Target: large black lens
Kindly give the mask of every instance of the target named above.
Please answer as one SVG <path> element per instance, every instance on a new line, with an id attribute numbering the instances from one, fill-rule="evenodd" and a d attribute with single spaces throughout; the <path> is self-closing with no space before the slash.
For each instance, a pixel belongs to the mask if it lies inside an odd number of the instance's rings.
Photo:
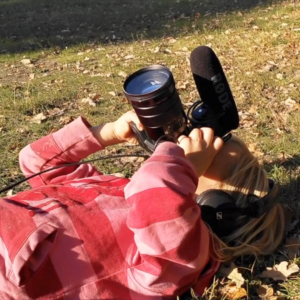
<path id="1" fill-rule="evenodd" d="M 148 72 L 142 73 L 137 76 L 132 78 L 128 83 L 126 87 L 126 92 L 130 94 L 137 95 L 144 95 L 152 92 L 158 89 L 164 85 L 167 81 L 169 77 L 167 73 L 158 72 L 155 70 L 151 71 L 150 69 Z"/>
<path id="2" fill-rule="evenodd" d="M 178 94 L 176 90 L 173 75 L 167 68 L 157 65 L 152 66 L 141 69 L 129 76 L 124 83 L 124 93 L 126 97 L 132 105 L 144 127 L 148 135 L 151 139 L 156 140 L 163 135 L 172 135 L 177 138 L 186 128 L 186 117 Z"/>

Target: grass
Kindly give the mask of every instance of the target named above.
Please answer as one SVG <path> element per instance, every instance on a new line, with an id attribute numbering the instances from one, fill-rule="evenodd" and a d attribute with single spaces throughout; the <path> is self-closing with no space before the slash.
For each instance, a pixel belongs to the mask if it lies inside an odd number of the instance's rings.
<path id="1" fill-rule="evenodd" d="M 259 5 L 254 1 L 237 1 L 231 4 L 224 1 L 150 1 L 146 3 L 129 1 L 72 1 L 71 8 L 68 1 L 52 1 L 51 6 L 42 0 L 11 1 L 0 1 L 0 89 L 0 149 L 1 153 L 0 174 L 0 188 L 22 178 L 18 165 L 18 153 L 28 143 L 63 126 L 78 115 L 85 115 L 92 124 L 99 124 L 116 118 L 131 108 L 123 96 L 122 86 L 126 76 L 142 67 L 154 64 L 163 64 L 171 69 L 180 92 L 182 102 L 186 106 L 198 98 L 190 70 L 188 59 L 191 51 L 198 45 L 208 45 L 212 47 L 220 59 L 235 98 L 240 116 L 240 126 L 235 133 L 244 139 L 250 148 L 265 166 L 269 176 L 280 183 L 282 198 L 284 202 L 298 209 L 299 181 L 300 102 L 299 91 L 300 67 L 300 6 L 299 1 L 261 1 Z M 274 287 L 274 295 L 278 292 L 284 294 L 286 299 L 300 299 L 300 289 L 299 276 L 280 284 L 270 280 L 261 281 L 256 275 L 264 266 L 270 266 L 284 258 L 280 252 L 262 260 L 254 271 L 246 271 L 248 299 L 259 299 L 255 288 L 263 283 Z M 129 178 L 139 165 L 139 160 L 123 160 L 97 163 L 98 167 L 108 173 L 122 172 Z M 106 150 L 102 153 L 143 153 L 139 147 L 118 146 Z M 214 287 L 205 299 L 230 299 L 230 296 L 218 296 L 218 288 Z M 95 107 L 81 101 L 88 97 L 95 99 Z M 33 118 L 40 113 L 46 118 L 37 124 Z M 24 184 L 14 189 L 14 193 L 29 186 Z M 29 65 L 25 65 L 20 61 L 26 58 L 31 60 Z M 252 270 L 252 261 L 242 266 Z M 296 227 L 293 232 L 300 233 Z"/>

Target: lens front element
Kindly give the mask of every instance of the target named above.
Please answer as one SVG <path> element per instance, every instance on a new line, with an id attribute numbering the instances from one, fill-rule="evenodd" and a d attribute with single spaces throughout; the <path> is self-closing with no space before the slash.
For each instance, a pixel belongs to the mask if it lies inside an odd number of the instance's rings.
<path id="1" fill-rule="evenodd" d="M 164 72 L 154 71 L 150 71 L 143 73 L 139 74 L 130 81 L 128 83 L 126 87 L 126 92 L 130 94 L 137 95 L 144 95 L 152 92 L 158 89 L 164 85 L 167 81 L 168 80 L 168 76 L 169 75 Z"/>

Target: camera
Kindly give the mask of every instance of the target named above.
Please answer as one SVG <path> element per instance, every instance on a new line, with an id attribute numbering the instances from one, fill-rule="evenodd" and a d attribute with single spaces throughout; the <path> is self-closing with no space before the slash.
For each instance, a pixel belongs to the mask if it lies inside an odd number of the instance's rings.
<path id="1" fill-rule="evenodd" d="M 209 127 L 213 129 L 216 136 L 221 136 L 224 140 L 230 131 L 237 128 L 239 124 L 237 109 L 228 84 L 223 71 L 218 60 L 210 48 L 204 46 L 195 49 L 198 59 L 200 51 L 205 53 L 205 63 L 209 63 L 209 69 L 212 74 L 208 73 L 204 64 L 200 66 L 200 72 L 193 72 L 194 79 L 201 99 L 194 102 L 186 114 L 175 85 L 174 77 L 169 69 L 160 65 L 154 65 L 140 69 L 129 76 L 125 81 L 123 87 L 123 91 L 125 96 L 132 106 L 144 127 L 144 131 L 139 131 L 133 123 L 131 127 L 137 137 L 140 145 L 151 154 L 159 142 L 164 141 L 170 141 L 177 142 L 177 138 L 181 135 L 188 135 L 193 128 Z M 212 57 L 213 61 L 206 60 L 209 53 L 209 58 Z M 205 72 L 202 72 L 203 67 L 205 67 Z M 215 68 L 210 68 L 212 64 Z"/>

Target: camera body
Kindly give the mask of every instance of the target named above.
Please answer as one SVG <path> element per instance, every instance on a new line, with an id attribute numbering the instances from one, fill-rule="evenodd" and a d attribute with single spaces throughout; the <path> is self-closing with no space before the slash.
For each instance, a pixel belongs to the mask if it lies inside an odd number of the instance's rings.
<path id="1" fill-rule="evenodd" d="M 160 65 L 154 65 L 138 70 L 127 78 L 124 83 L 123 90 L 126 97 L 128 99 L 144 127 L 145 131 L 139 131 L 132 123 L 132 129 L 137 137 L 140 145 L 151 154 L 159 142 L 164 141 L 170 141 L 177 142 L 177 138 L 181 135 L 188 135 L 193 128 L 209 127 L 213 129 L 216 136 L 224 137 L 233 129 L 238 128 L 238 116 L 235 104 L 233 99 L 229 102 L 224 101 L 226 95 L 222 91 L 222 86 L 225 86 L 220 79 L 222 77 L 227 82 L 222 71 L 218 76 L 207 81 L 204 77 L 200 80 L 205 80 L 200 84 L 204 89 L 204 94 L 210 93 L 212 88 L 214 99 L 217 95 L 217 106 L 215 98 L 213 103 L 210 98 L 198 100 L 189 108 L 187 113 L 184 112 L 183 106 L 175 86 L 175 82 L 171 71 L 167 68 Z M 216 85 L 222 83 L 219 87 Z M 201 93 L 197 85 L 199 93 Z M 199 75 L 197 79 L 199 82 Z"/>

